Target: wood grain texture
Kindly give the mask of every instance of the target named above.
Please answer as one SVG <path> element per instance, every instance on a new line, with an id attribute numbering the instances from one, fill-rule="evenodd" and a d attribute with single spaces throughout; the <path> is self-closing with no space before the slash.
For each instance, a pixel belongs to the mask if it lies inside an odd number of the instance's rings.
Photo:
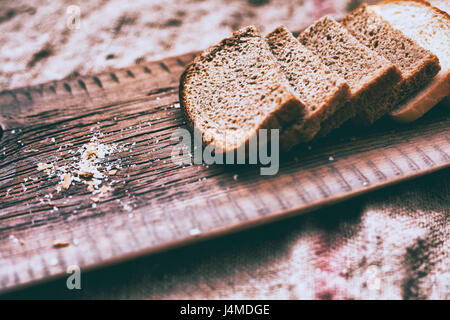
<path id="1" fill-rule="evenodd" d="M 362 130 L 351 128 L 341 130 L 331 137 L 300 148 L 282 157 L 279 174 L 275 176 L 259 176 L 259 168 L 252 166 L 179 166 L 170 162 L 171 148 L 176 142 L 170 140 L 172 131 L 185 125 L 181 109 L 171 107 L 178 102 L 178 78 L 195 53 L 185 55 L 88 76 L 58 81 L 0 93 L 0 123 L 3 129 L 0 147 L 0 290 L 6 290 L 48 278 L 65 274 L 67 266 L 78 265 L 82 270 L 169 248 L 174 246 L 306 212 L 384 186 L 450 166 L 450 116 L 447 108 L 440 108 L 413 125 L 399 126 L 383 120 L 371 128 Z M 57 150 L 71 142 L 75 148 L 89 142 L 94 132 L 104 133 L 100 140 L 105 143 L 136 143 L 132 150 L 114 153 L 109 161 L 120 160 L 123 166 L 114 178 L 118 181 L 113 191 L 92 207 L 92 195 L 85 186 L 74 185 L 58 194 L 55 188 L 59 181 L 36 170 L 38 162 L 56 161 L 59 165 L 69 161 L 70 156 Z M 57 211 L 39 202 L 47 194 L 52 194 Z M 53 248 L 55 241 L 69 242 L 68 246 Z M 134 210 L 125 210 L 126 204 Z"/>

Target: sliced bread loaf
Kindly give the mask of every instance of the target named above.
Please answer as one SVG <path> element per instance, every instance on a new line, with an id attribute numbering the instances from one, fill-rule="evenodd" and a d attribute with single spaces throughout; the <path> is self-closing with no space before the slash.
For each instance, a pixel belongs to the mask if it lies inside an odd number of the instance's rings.
<path id="1" fill-rule="evenodd" d="M 256 135 L 259 129 L 263 128 L 272 129 L 281 129 L 286 125 L 301 117 L 304 112 L 304 107 L 289 84 L 265 40 L 255 28 L 250 26 L 237 31 L 230 37 L 223 40 L 218 44 L 207 49 L 188 66 L 180 80 L 180 102 L 184 109 L 189 125 L 202 133 L 204 143 L 214 147 L 215 152 L 225 152 L 234 151 L 240 147 L 245 146 L 251 137 Z"/>
<path id="2" fill-rule="evenodd" d="M 403 80 L 393 87 L 393 91 L 378 98 L 384 99 L 385 103 L 376 110 L 370 120 L 371 123 L 390 111 L 406 98 L 411 96 L 431 82 L 434 77 L 440 70 L 439 60 L 434 54 L 418 45 L 415 41 L 407 37 L 401 32 L 393 27 L 372 9 L 365 4 L 363 4 L 350 13 L 343 19 L 342 23 L 346 29 L 362 43 L 375 51 L 397 66 L 401 72 Z"/>
<path id="3" fill-rule="evenodd" d="M 301 142 L 306 142 L 312 140 L 320 128 L 320 124 L 332 114 L 333 114 L 338 106 L 342 106 L 349 96 L 349 88 L 345 81 L 338 75 L 330 71 L 328 67 L 321 63 L 320 59 L 298 41 L 284 26 L 280 26 L 270 33 L 265 36 L 272 52 L 277 59 L 290 84 L 294 89 L 306 107 L 306 112 L 304 117 L 299 119 L 295 124 L 285 129 L 282 134 L 291 136 L 291 139 L 282 139 L 291 144 L 288 145 L 282 145 L 282 149 L 286 150 Z"/>
<path id="4" fill-rule="evenodd" d="M 319 56 L 322 62 L 331 70 L 346 80 L 349 85 L 352 97 L 346 105 L 338 110 L 323 123 L 319 132 L 319 136 L 323 136 L 358 114 L 365 121 L 370 122 L 376 113 L 379 107 L 378 97 L 383 95 L 390 91 L 393 85 L 401 79 L 400 71 L 389 61 L 372 50 L 363 45 L 342 26 L 330 17 L 325 16 L 312 25 L 299 35 L 299 41 L 314 53 Z"/>
<path id="5" fill-rule="evenodd" d="M 419 118 L 440 101 L 450 94 L 450 16 L 446 13 L 429 5 L 426 1 L 410 0 L 393 0 L 379 3 L 371 7 L 395 28 L 399 30 L 407 36 L 415 41 L 421 46 L 435 54 L 439 59 L 441 67 L 441 71 L 429 85 L 414 96 L 394 109 L 391 113 L 392 118 L 400 122 L 410 122 Z"/>

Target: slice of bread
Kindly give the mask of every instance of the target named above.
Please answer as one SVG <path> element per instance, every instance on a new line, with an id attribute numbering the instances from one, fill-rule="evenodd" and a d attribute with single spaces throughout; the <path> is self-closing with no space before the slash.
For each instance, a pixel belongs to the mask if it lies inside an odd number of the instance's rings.
<path id="1" fill-rule="evenodd" d="M 298 41 L 284 26 L 280 26 L 270 33 L 266 35 L 266 39 L 270 47 L 272 52 L 277 59 L 290 84 L 294 89 L 306 107 L 306 112 L 304 117 L 288 128 L 283 133 L 291 136 L 293 138 L 284 140 L 290 142 L 290 145 L 282 145 L 282 149 L 286 150 L 301 142 L 307 142 L 314 138 L 320 128 L 320 124 L 332 114 L 333 114 L 338 106 L 342 106 L 349 96 L 349 88 L 345 81 L 336 74 L 330 71 L 328 67 L 321 63 L 320 59 Z"/>
<path id="2" fill-rule="evenodd" d="M 347 15 L 341 22 L 344 27 L 363 44 L 377 52 L 398 67 L 402 74 L 403 80 L 398 83 L 391 92 L 378 99 L 384 99 L 385 103 L 374 113 L 374 117 L 370 120 L 374 121 L 390 111 L 408 97 L 410 97 L 431 82 L 440 69 L 439 61 L 437 57 L 429 51 L 424 49 L 411 39 L 407 37 L 401 32 L 393 27 L 372 9 L 365 4 L 363 4 Z"/>
<path id="3" fill-rule="evenodd" d="M 377 113 L 379 106 L 378 97 L 383 96 L 401 79 L 400 71 L 389 61 L 372 50 L 363 45 L 342 26 L 342 25 L 326 15 L 299 35 L 299 41 L 314 53 L 319 56 L 322 62 L 331 70 L 346 80 L 349 85 L 352 97 L 346 105 L 338 110 L 323 123 L 319 132 L 319 136 L 323 136 L 358 114 L 364 121 L 370 123 Z"/>
<path id="4" fill-rule="evenodd" d="M 400 122 L 411 122 L 418 119 L 440 101 L 450 95 L 450 16 L 446 13 L 433 7 L 424 1 L 412 0 L 395 0 L 391 1 L 386 1 L 377 4 L 371 7 L 394 27 L 426 49 L 435 54 L 439 59 L 441 67 L 441 71 L 429 85 L 414 96 L 394 109 L 390 114 L 393 119 Z"/>
<path id="5" fill-rule="evenodd" d="M 286 125 L 301 117 L 304 112 L 304 107 L 289 84 L 265 40 L 255 28 L 251 26 L 237 31 L 230 37 L 223 40 L 217 45 L 213 46 L 206 50 L 189 65 L 183 74 L 180 81 L 180 102 L 184 110 L 187 121 L 192 128 L 199 130 L 202 134 L 204 144 L 213 146 L 215 152 L 233 152 L 240 147 L 245 146 L 251 137 L 256 135 L 261 128 L 274 129 L 281 129 Z"/>

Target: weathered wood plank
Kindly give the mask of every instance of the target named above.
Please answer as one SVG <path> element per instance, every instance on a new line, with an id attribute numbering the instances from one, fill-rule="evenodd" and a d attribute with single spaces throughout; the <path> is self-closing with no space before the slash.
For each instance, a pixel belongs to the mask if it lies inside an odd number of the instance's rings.
<path id="1" fill-rule="evenodd" d="M 0 291 L 65 273 L 65 267 L 76 264 L 84 269 L 167 248 L 184 243 L 302 213 L 390 184 L 450 166 L 450 116 L 447 108 L 438 108 L 419 122 L 404 127 L 383 120 L 367 130 L 344 129 L 330 137 L 284 155 L 278 176 L 260 177 L 259 169 L 251 166 L 236 166 L 232 167 L 196 165 L 179 166 L 169 161 L 174 141 L 169 140 L 174 130 L 185 125 L 182 112 L 178 107 L 178 77 L 195 54 L 189 54 L 93 75 L 58 81 L 0 93 L 0 123 L 4 130 L 0 145 Z M 88 143 L 95 134 L 101 143 L 122 145 L 105 160 L 104 166 L 120 164 L 121 168 L 109 180 L 112 190 L 96 202 L 91 199 L 95 197 L 85 184 L 73 183 L 68 190 L 56 191 L 60 179 L 37 170 L 38 163 L 55 163 L 60 166 L 73 162 L 71 150 L 75 150 Z M 57 241 L 68 242 L 68 246 L 57 249 L 52 246 Z"/>

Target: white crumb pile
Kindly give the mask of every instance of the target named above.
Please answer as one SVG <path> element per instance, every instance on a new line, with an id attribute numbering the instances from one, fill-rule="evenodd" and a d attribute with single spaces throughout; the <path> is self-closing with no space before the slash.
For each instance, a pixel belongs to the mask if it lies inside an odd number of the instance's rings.
<path id="1" fill-rule="evenodd" d="M 98 139 L 95 135 L 88 143 L 83 145 L 77 150 L 68 150 L 68 153 L 73 155 L 65 165 L 58 166 L 56 162 L 48 163 L 38 163 L 37 169 L 46 173 L 50 177 L 58 177 L 60 180 L 56 188 L 57 192 L 69 189 L 72 184 L 81 183 L 87 186 L 87 190 L 98 197 L 91 198 L 93 202 L 97 202 L 106 194 L 113 190 L 114 181 L 109 178 L 115 175 L 121 167 L 120 160 L 110 161 L 106 161 L 109 156 L 119 149 L 127 149 L 114 144 L 98 143 Z"/>

